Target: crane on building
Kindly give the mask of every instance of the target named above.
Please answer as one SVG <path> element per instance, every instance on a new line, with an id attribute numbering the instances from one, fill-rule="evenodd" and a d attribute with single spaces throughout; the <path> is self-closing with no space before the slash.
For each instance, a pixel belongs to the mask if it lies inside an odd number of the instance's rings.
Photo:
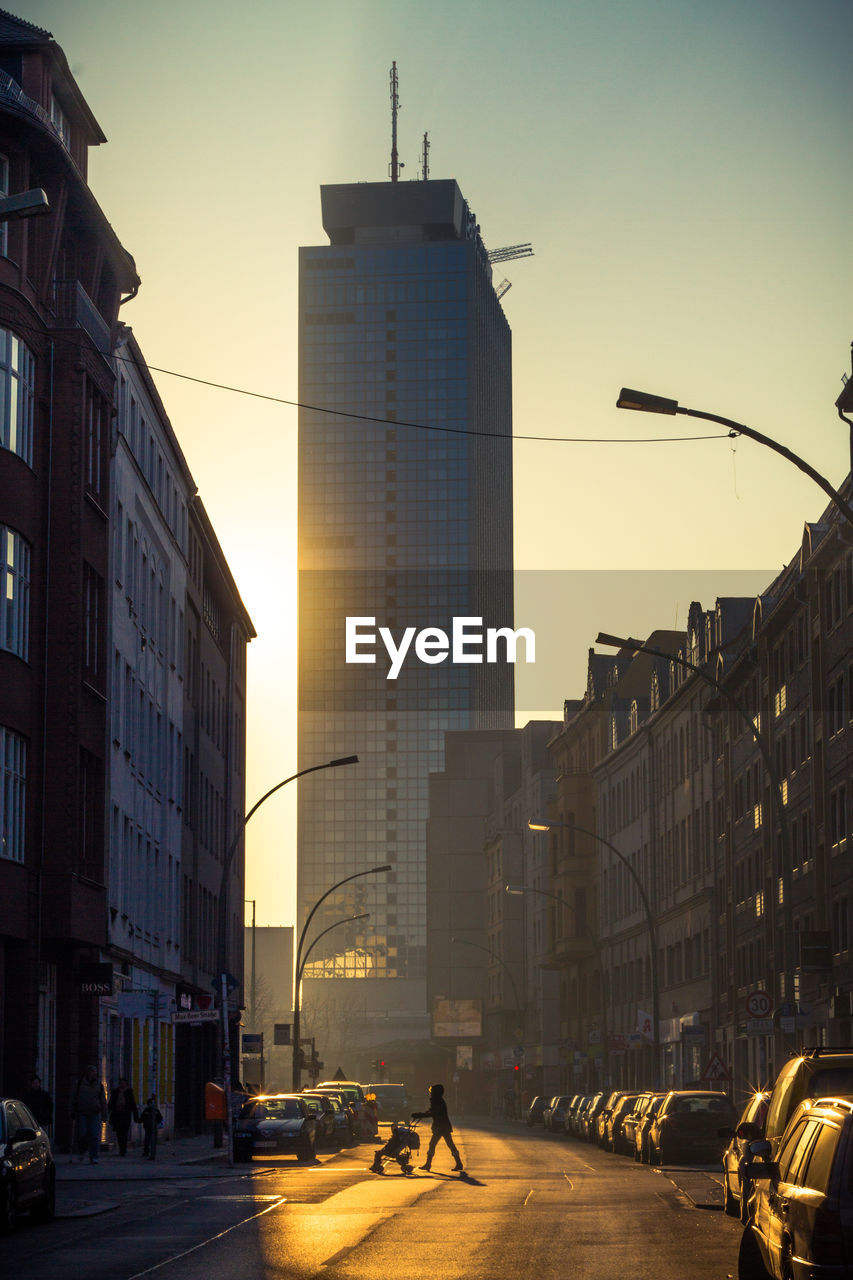
<path id="1" fill-rule="evenodd" d="M 500 248 L 488 251 L 488 259 L 490 263 L 494 264 L 527 257 L 535 255 L 531 243 L 524 243 Z"/>

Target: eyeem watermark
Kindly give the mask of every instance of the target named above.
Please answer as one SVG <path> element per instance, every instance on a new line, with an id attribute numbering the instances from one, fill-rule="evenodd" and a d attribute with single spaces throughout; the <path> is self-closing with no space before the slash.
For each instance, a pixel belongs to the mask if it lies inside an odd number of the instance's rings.
<path id="1" fill-rule="evenodd" d="M 375 664 L 377 660 L 375 649 L 378 635 L 391 662 L 386 678 L 396 681 L 412 646 L 416 658 L 424 664 L 435 665 L 449 659 L 453 664 L 516 663 L 519 639 L 524 641 L 524 661 L 529 664 L 535 663 L 535 634 L 531 628 L 483 628 L 483 619 L 479 617 L 453 617 L 450 637 L 442 628 L 428 627 L 418 630 L 412 626 L 406 627 L 398 643 L 389 628 L 382 626 L 376 631 L 376 617 L 348 616 L 346 620 L 346 640 L 345 659 L 347 664 Z"/>

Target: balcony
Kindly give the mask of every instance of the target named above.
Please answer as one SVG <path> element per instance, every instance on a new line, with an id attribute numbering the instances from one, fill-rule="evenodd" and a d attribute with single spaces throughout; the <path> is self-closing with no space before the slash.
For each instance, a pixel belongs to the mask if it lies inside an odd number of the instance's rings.
<path id="1" fill-rule="evenodd" d="M 87 333 L 98 350 L 106 359 L 110 355 L 110 329 L 86 291 L 77 279 L 69 281 L 54 281 L 54 313 L 57 327 L 80 327 Z"/>

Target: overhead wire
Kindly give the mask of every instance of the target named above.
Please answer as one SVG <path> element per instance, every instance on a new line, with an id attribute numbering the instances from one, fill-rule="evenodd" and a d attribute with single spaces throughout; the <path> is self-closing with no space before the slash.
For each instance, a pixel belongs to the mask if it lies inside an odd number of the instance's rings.
<path id="1" fill-rule="evenodd" d="M 717 433 L 701 435 L 650 437 L 571 437 L 508 433 L 396 419 L 311 404 L 297 400 L 218 382 L 145 362 L 146 370 L 209 388 L 307 411 L 395 428 L 399 427 L 448 434 L 525 442 L 593 444 L 638 444 L 694 442 L 729 438 L 730 433 Z M 134 358 L 98 351 L 105 360 L 114 359 L 130 365 L 138 363 Z M 36 326 L 18 322 L 16 327 L 44 336 L 44 331 Z M 56 336 L 54 341 L 76 346 L 74 341 Z"/>

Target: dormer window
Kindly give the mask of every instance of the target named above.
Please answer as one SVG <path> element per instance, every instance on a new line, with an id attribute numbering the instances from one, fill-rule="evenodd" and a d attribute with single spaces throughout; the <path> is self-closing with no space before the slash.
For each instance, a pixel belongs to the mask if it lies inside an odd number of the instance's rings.
<path id="1" fill-rule="evenodd" d="M 64 146 L 70 151 L 71 143 L 71 129 L 69 120 L 62 107 L 55 95 L 51 93 L 50 110 L 50 119 Z"/>

